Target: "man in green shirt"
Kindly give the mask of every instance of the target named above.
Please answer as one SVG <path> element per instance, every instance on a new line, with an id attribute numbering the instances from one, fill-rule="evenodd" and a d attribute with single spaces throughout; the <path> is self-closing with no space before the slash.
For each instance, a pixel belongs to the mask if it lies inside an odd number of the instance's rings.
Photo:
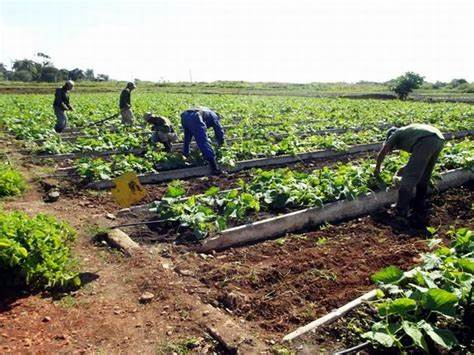
<path id="1" fill-rule="evenodd" d="M 407 164 L 402 170 L 402 178 L 399 190 L 398 201 L 396 207 L 396 212 L 400 217 L 407 218 L 411 203 L 415 211 L 420 212 L 425 212 L 425 202 L 430 178 L 439 155 L 444 146 L 444 138 L 441 132 L 436 128 L 432 126 L 424 124 L 411 124 L 407 126 L 399 128 L 394 127 L 388 130 L 387 134 L 387 138 L 381 150 L 378 155 L 375 171 L 377 177 L 380 173 L 381 165 L 386 155 L 393 150 L 403 150 L 412 154 Z"/>

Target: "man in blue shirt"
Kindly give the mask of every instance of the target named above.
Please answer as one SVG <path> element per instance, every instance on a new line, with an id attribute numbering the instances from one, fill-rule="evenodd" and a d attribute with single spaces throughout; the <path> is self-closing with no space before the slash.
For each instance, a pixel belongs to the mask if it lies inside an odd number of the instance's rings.
<path id="1" fill-rule="evenodd" d="M 218 114 L 208 108 L 198 108 L 185 111 L 181 114 L 181 123 L 184 131 L 183 154 L 185 157 L 189 157 L 189 150 L 191 141 L 193 137 L 204 158 L 208 161 L 213 173 L 217 175 L 221 174 L 222 172 L 217 163 L 216 156 L 207 135 L 207 129 L 212 127 L 214 131 L 217 142 L 220 147 L 224 142 L 224 133 L 220 122 L 220 118 Z"/>

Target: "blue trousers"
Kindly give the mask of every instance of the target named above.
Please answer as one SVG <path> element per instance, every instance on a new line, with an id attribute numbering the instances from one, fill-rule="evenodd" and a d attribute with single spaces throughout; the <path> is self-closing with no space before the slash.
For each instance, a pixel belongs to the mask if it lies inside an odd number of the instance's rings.
<path id="1" fill-rule="evenodd" d="M 184 132 L 183 155 L 188 156 L 189 154 L 189 148 L 193 137 L 204 158 L 208 161 L 212 161 L 216 158 L 215 153 L 211 145 L 207 135 L 207 127 L 199 115 L 197 111 L 185 111 L 181 116 L 181 122 Z"/>

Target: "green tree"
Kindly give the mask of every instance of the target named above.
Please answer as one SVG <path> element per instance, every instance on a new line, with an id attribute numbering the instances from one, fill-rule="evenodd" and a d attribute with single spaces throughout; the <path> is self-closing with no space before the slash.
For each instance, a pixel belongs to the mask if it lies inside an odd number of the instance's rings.
<path id="1" fill-rule="evenodd" d="M 69 79 L 76 81 L 83 80 L 86 78 L 84 71 L 78 68 L 72 69 L 74 70 L 69 71 Z"/>
<path id="2" fill-rule="evenodd" d="M 33 81 L 33 76 L 31 72 L 27 70 L 23 70 L 15 70 L 15 72 L 13 74 L 13 80 L 16 81 L 29 82 Z"/>
<path id="3" fill-rule="evenodd" d="M 464 84 L 468 84 L 467 80 L 460 78 L 462 79 L 453 79 L 450 83 L 450 85 L 454 88 L 458 87 L 459 86 Z"/>
<path id="4" fill-rule="evenodd" d="M 40 80 L 39 79 L 41 74 L 42 64 L 36 62 L 32 60 L 27 59 L 24 59 L 20 60 L 15 60 L 13 63 L 12 68 L 15 73 L 21 70 L 22 74 L 17 75 L 17 77 L 25 77 L 24 71 L 25 72 L 26 71 L 30 73 L 32 79 L 28 81 Z"/>
<path id="5" fill-rule="evenodd" d="M 42 65 L 45 66 L 53 66 L 50 56 L 41 52 L 39 52 L 35 55 L 38 57 L 42 59 L 43 60 Z"/>
<path id="6" fill-rule="evenodd" d="M 413 72 L 408 72 L 401 76 L 400 76 L 394 80 L 393 84 L 390 89 L 395 92 L 400 99 L 405 100 L 408 96 L 413 90 L 418 88 L 422 85 L 424 81 L 424 77 L 420 76 L 420 75 Z"/>
<path id="7" fill-rule="evenodd" d="M 85 72 L 85 79 L 90 81 L 94 81 L 95 79 L 94 71 L 91 69 L 86 69 Z"/>
<path id="8" fill-rule="evenodd" d="M 8 76 L 8 71 L 4 64 L 2 63 L 0 63 L 0 80 L 7 80 Z"/>
<path id="9" fill-rule="evenodd" d="M 58 72 L 57 77 L 57 81 L 65 81 L 69 79 L 69 70 L 65 69 L 60 69 Z"/>
<path id="10" fill-rule="evenodd" d="M 56 82 L 58 78 L 58 74 L 59 70 L 53 66 L 44 66 L 41 71 L 40 80 L 40 81 L 45 82 Z"/>

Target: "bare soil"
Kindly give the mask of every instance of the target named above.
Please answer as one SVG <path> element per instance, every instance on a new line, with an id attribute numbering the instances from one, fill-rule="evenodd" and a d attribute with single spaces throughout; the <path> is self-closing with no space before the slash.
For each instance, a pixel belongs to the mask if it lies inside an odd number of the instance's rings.
<path id="1" fill-rule="evenodd" d="M 388 265 L 396 265 L 406 270 L 418 261 L 420 252 L 426 251 L 426 231 L 418 230 L 401 231 L 392 226 L 388 215 L 383 213 L 332 226 L 328 226 L 301 234 L 222 252 L 204 258 L 200 255 L 189 254 L 175 262 L 192 271 L 210 290 L 206 296 L 209 301 L 247 320 L 258 324 L 264 333 L 277 337 L 298 327 L 359 296 L 373 287 L 369 278 L 374 272 Z M 434 198 L 429 224 L 440 228 L 440 234 L 444 235 L 453 225 L 474 228 L 474 212 L 468 208 L 474 201 L 474 191 L 471 187 L 445 193 Z"/>

